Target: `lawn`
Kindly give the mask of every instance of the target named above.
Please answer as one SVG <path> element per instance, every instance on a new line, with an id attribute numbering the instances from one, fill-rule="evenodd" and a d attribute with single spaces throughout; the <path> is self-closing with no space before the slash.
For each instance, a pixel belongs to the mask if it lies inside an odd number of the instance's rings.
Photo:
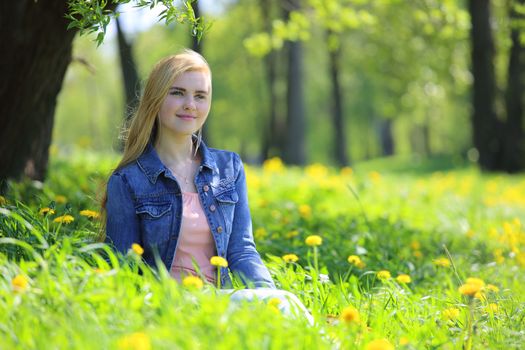
<path id="1" fill-rule="evenodd" d="M 525 175 L 481 174 L 476 168 L 442 161 L 416 162 L 412 159 L 392 159 L 357 164 L 352 168 L 336 169 L 317 164 L 301 168 L 284 166 L 279 159 L 268 160 L 262 167 L 246 166 L 254 235 L 257 246 L 279 287 L 298 296 L 315 317 L 315 325 L 309 326 L 304 318 L 281 315 L 274 301 L 234 304 L 211 285 L 195 283 L 176 284 L 165 271 L 151 271 L 141 262 L 140 249 L 132 250 L 125 256 L 115 255 L 103 243 L 98 243 L 99 231 L 97 197 L 117 157 L 77 151 L 67 157 L 54 155 L 46 183 L 27 181 L 11 184 L 8 194 L 0 199 L 0 332 L 3 349 L 230 349 L 234 348 L 251 349 L 517 349 L 522 347 L 525 298 Z"/>

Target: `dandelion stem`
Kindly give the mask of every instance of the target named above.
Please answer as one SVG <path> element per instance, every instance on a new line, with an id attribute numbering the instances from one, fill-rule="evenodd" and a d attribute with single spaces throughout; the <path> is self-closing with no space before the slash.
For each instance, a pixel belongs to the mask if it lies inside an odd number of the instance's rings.
<path id="1" fill-rule="evenodd" d="M 448 249 L 445 244 L 443 244 L 443 248 L 448 258 L 451 263 L 452 268 L 457 279 L 459 284 L 462 284 L 462 280 L 459 275 L 453 259 Z"/>

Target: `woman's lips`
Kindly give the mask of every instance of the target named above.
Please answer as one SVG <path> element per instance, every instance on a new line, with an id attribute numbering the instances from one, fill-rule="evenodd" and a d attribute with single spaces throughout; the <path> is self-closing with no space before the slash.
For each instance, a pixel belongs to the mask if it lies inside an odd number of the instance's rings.
<path id="1" fill-rule="evenodd" d="M 196 119 L 196 117 L 189 115 L 177 115 L 178 118 L 185 120 L 191 120 Z"/>

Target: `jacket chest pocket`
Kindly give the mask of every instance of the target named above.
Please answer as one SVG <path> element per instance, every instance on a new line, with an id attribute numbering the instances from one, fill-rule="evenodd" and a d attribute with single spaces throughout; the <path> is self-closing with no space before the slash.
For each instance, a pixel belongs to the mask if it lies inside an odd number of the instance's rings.
<path id="1" fill-rule="evenodd" d="M 216 195 L 215 198 L 218 204 L 219 209 L 224 220 L 226 231 L 227 233 L 231 233 L 233 221 L 234 217 L 235 207 L 239 199 L 238 195 L 234 187 L 227 190 Z"/>
<path id="2" fill-rule="evenodd" d="M 167 247 L 172 229 L 173 214 L 172 209 L 172 204 L 168 202 L 156 203 L 158 202 L 151 202 L 147 203 L 142 203 L 136 206 L 136 214 L 139 216 L 142 234 L 142 238 L 145 245 L 145 248 L 151 250 L 156 248 L 162 256 Z"/>

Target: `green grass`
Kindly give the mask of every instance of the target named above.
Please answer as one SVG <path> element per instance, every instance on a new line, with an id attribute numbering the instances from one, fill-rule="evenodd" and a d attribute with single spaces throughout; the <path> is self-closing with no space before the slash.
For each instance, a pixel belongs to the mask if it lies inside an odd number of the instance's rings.
<path id="1" fill-rule="evenodd" d="M 116 158 L 76 152 L 72 158 L 53 158 L 48 181 L 43 184 L 26 181 L 12 184 L 0 211 L 0 332 L 3 349 L 59 349 L 190 349 L 229 348 L 266 349 L 297 348 L 301 349 L 366 348 L 372 341 L 383 338 L 399 349 L 519 349 L 523 336 L 525 281 L 525 176 L 485 175 L 470 166 L 452 167 L 445 171 L 435 171 L 447 160 L 441 159 L 410 169 L 406 160 L 390 159 L 356 165 L 353 170 L 338 171 L 318 165 L 302 168 L 283 168 L 277 160 L 260 168 L 246 167 L 256 243 L 278 286 L 297 295 L 315 316 L 316 324 L 311 328 L 301 317 L 287 318 L 262 301 L 236 305 L 209 285 L 199 290 L 178 285 L 163 271 L 150 271 L 133 251 L 125 256 L 115 255 L 103 244 L 96 243 L 99 223 L 79 214 L 84 209 L 97 210 L 96 198 Z M 458 289 L 469 277 L 477 277 L 498 288 L 496 292 L 485 287 L 482 297 L 464 296 Z M 340 315 L 355 307 L 360 321 L 346 322 Z M 304 244 L 309 235 L 320 235 L 324 241 L 316 248 Z M 70 224 L 54 222 L 55 217 L 69 214 L 75 219 Z M 349 255 L 358 255 L 365 266 L 355 266 L 346 261 Z M 281 257 L 290 252 L 300 257 L 296 263 L 285 263 Z M 382 270 L 390 271 L 392 278 L 381 281 L 376 273 Z M 404 284 L 395 279 L 400 273 L 409 275 L 412 282 Z M 55 214 L 40 215 L 42 207 L 53 207 Z M 435 262 L 439 257 L 450 263 L 448 267 L 437 266 Z"/>

